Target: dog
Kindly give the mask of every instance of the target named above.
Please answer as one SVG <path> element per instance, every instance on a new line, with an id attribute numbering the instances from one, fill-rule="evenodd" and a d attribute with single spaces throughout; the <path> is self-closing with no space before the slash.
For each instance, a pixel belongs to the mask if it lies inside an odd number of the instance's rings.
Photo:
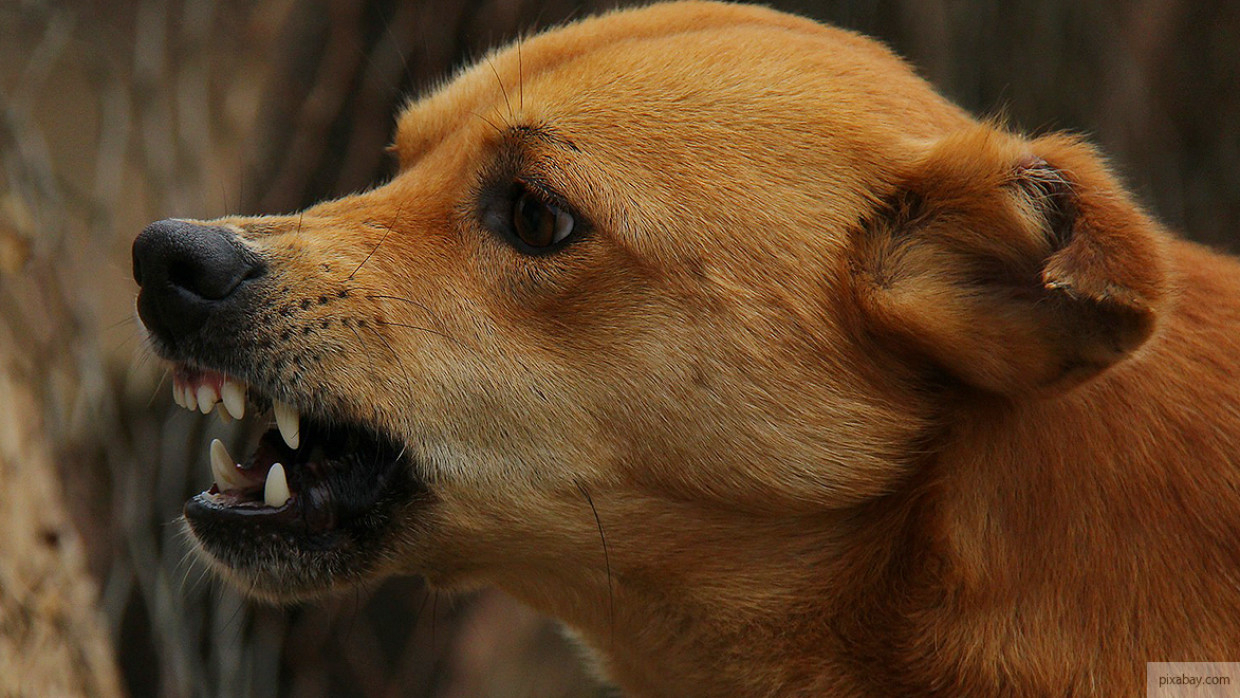
<path id="1" fill-rule="evenodd" d="M 1092 146 L 1069 134 L 1024 135 L 964 113 L 874 40 L 760 7 L 683 1 L 587 18 L 498 51 L 402 112 L 392 147 L 400 170 L 387 184 L 291 215 L 154 222 L 133 244 L 138 311 L 155 352 L 171 363 L 177 403 L 238 418 L 271 411 L 276 424 L 241 461 L 212 443 L 213 485 L 184 507 L 193 540 L 220 574 L 254 596 L 278 602 L 312 597 L 391 575 L 418 574 L 443 590 L 494 586 L 561 621 L 593 650 L 603 672 L 630 696 L 1137 696 L 1150 660 L 1240 660 L 1240 264 L 1168 233 L 1133 201 Z"/>

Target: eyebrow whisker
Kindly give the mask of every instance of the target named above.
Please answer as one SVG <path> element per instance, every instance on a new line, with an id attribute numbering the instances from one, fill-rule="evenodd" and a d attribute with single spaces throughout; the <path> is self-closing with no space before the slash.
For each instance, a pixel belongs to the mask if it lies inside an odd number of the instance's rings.
<path id="1" fill-rule="evenodd" d="M 502 79 L 499 74 L 496 68 L 493 60 L 491 56 L 487 56 L 487 62 L 492 71 L 495 76 L 500 89 L 503 96 L 508 113 L 508 120 L 510 124 L 515 122 L 515 115 L 511 107 L 507 91 Z"/>

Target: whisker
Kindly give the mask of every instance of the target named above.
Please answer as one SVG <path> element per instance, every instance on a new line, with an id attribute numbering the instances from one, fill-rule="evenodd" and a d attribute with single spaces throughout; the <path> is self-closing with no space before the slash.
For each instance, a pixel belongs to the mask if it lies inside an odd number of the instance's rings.
<path id="1" fill-rule="evenodd" d="M 583 484 L 575 479 L 574 483 L 585 498 L 590 507 L 594 517 L 601 542 L 603 551 L 607 578 L 609 599 L 609 608 L 610 642 L 614 647 L 614 634 L 615 630 L 614 617 L 614 594 L 612 572 L 610 564 L 608 547 L 599 515 L 591 496 Z"/>
<path id="2" fill-rule="evenodd" d="M 135 316 L 131 313 L 126 315 L 121 319 L 116 321 L 108 325 L 104 328 L 107 331 L 111 331 L 119 328 L 124 325 L 136 323 Z"/>
<path id="3" fill-rule="evenodd" d="M 434 324 L 438 324 L 433 310 L 427 305 L 407 297 L 375 293 L 364 296 L 372 300 L 379 299 L 392 300 L 409 304 L 419 308 L 432 316 L 428 319 Z M 462 346 L 467 346 L 443 331 L 423 326 L 398 323 L 385 320 L 376 320 L 377 324 L 394 326 L 424 331 L 434 334 Z"/>
<path id="4" fill-rule="evenodd" d="M 492 121 L 479 113 L 471 110 L 469 114 L 478 118 L 487 124 L 498 134 L 502 135 L 504 131 Z"/>
<path id="5" fill-rule="evenodd" d="M 183 597 L 191 594 L 197 589 L 197 585 L 201 583 L 202 575 L 200 574 L 198 579 L 193 586 L 189 587 L 187 592 L 187 585 L 189 582 L 189 576 L 191 572 L 195 571 L 195 561 L 194 552 L 192 545 L 188 545 L 182 554 L 176 568 L 182 569 L 182 575 L 179 587 L 179 592 Z M 187 536 L 183 529 L 177 534 L 183 543 L 187 540 Z"/>
<path id="6" fill-rule="evenodd" d="M 352 326 L 348 326 L 348 329 L 354 334 L 358 341 L 358 342 L 366 353 L 369 366 L 369 370 L 372 376 L 379 377 L 375 364 L 373 355 L 371 353 L 368 345 L 361 337 L 359 333 Z"/>
<path id="7" fill-rule="evenodd" d="M 142 370 L 148 367 L 153 362 L 161 360 L 153 352 L 147 349 L 144 353 L 137 357 L 134 370 Z"/>
<path id="8" fill-rule="evenodd" d="M 392 226 L 395 220 L 399 218 L 403 210 L 403 206 L 398 208 L 391 222 L 386 225 L 384 234 L 380 240 L 366 257 L 351 274 L 347 277 L 345 281 L 351 281 L 358 272 L 372 257 L 384 243 L 392 231 Z M 299 222 L 299 231 L 300 229 L 300 220 Z"/>
<path id="9" fill-rule="evenodd" d="M 242 625 L 244 621 L 242 616 L 247 609 L 247 605 L 243 602 L 237 604 L 236 608 L 224 624 L 223 628 L 226 632 L 231 625 L 235 634 L 235 638 L 240 639 L 243 629 Z M 217 607 L 222 602 L 224 595 L 227 591 L 223 585 L 218 585 L 219 593 L 216 600 Z"/>
<path id="10" fill-rule="evenodd" d="M 386 320 L 376 321 L 376 324 L 417 330 L 436 335 L 444 339 L 453 342 L 459 346 L 466 347 L 456 339 L 442 332 L 426 327 L 415 325 L 391 322 Z"/>
<path id="11" fill-rule="evenodd" d="M 489 54 L 486 58 L 488 64 L 496 78 L 500 89 L 503 96 L 508 113 L 508 120 L 510 124 L 515 122 L 515 118 L 507 92 L 503 82 L 498 73 L 492 58 Z"/>
<path id="12" fill-rule="evenodd" d="M 124 348 L 132 342 L 136 341 L 138 339 L 135 335 L 135 333 L 127 333 L 114 341 L 113 342 L 110 348 L 113 353 L 118 353 Z"/>
<path id="13" fill-rule="evenodd" d="M 390 225 L 385 231 L 384 235 L 362 262 L 358 266 L 347 278 L 346 281 L 351 281 L 359 270 L 366 264 L 382 245 L 386 240 L 391 231 Z"/>
<path id="14" fill-rule="evenodd" d="M 165 383 L 168 379 L 170 374 L 170 367 L 165 367 L 159 381 L 153 390 L 151 395 L 147 402 L 146 407 L 150 409 L 163 390 Z"/>
<path id="15" fill-rule="evenodd" d="M 376 336 L 385 346 L 392 355 L 401 371 L 405 380 L 406 391 L 408 395 L 413 395 L 413 383 L 401 357 L 384 337 L 374 329 L 367 326 L 366 328 Z M 401 457 L 405 450 L 402 448 Z"/>
<path id="16" fill-rule="evenodd" d="M 210 569 L 204 565 L 198 568 L 198 575 L 190 589 L 195 592 L 205 584 L 209 585 L 213 579 L 210 575 Z"/>

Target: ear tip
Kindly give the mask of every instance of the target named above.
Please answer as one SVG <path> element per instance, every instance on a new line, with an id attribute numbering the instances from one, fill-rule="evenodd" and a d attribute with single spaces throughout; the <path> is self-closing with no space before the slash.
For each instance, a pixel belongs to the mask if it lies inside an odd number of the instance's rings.
<path id="1" fill-rule="evenodd" d="M 1113 302 L 1135 307 L 1158 308 L 1167 292 L 1166 255 L 1155 231 L 1143 228 L 1122 234 L 1113 230 L 1104 235 L 1094 231 L 1077 231 L 1067 245 L 1050 256 L 1043 265 L 1042 283 L 1049 291 L 1068 287 L 1078 296 Z"/>
<path id="2" fill-rule="evenodd" d="M 899 183 L 897 202 L 911 196 L 920 203 L 917 219 L 900 214 L 871 229 L 877 241 L 898 241 L 904 255 L 884 254 L 895 243 L 867 245 L 867 266 L 882 270 L 887 283 L 873 284 L 869 314 L 876 326 L 909 344 L 964 382 L 987 391 L 1011 394 L 1062 385 L 1067 366 L 1074 382 L 1099 373 L 1139 349 L 1153 334 L 1173 287 L 1167 233 L 1132 201 L 1091 146 L 1077 135 L 1053 134 L 1031 140 L 985 123 L 930 143 Z"/>
<path id="3" fill-rule="evenodd" d="M 1086 277 L 1078 278 L 1044 278 L 1044 288 L 1062 300 L 1061 310 L 1071 318 L 1067 326 L 1083 333 L 1093 340 L 1077 344 L 1076 350 L 1089 365 L 1105 366 L 1116 361 L 1140 347 L 1153 333 L 1158 317 L 1157 306 L 1162 297 L 1150 298 L 1127 287 Z"/>

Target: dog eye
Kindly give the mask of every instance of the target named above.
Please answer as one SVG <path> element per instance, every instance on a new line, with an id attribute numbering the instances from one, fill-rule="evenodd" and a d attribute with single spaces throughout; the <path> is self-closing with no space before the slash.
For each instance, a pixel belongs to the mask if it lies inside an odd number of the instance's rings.
<path id="1" fill-rule="evenodd" d="M 520 240 L 532 248 L 542 249 L 563 241 L 572 233 L 575 227 L 575 219 L 571 214 L 543 200 L 527 191 L 522 191 L 513 202 L 512 219 L 513 229 Z"/>

